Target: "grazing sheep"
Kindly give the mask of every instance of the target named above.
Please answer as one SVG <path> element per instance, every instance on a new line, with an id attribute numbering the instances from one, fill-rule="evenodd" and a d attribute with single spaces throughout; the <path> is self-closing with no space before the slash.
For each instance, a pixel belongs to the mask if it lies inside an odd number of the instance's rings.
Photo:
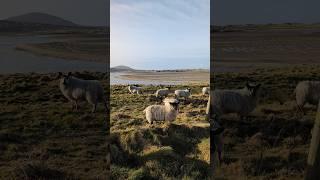
<path id="1" fill-rule="evenodd" d="M 209 96 L 210 88 L 211 87 L 203 87 L 202 90 L 202 94 L 204 95 L 208 94 Z"/>
<path id="2" fill-rule="evenodd" d="M 211 113 L 211 111 L 212 105 L 210 95 L 207 104 L 206 113 L 210 122 L 210 136 L 211 136 L 210 140 L 211 150 L 210 152 L 212 153 L 210 156 L 210 162 L 213 166 L 215 158 L 215 154 L 217 151 L 218 156 L 219 164 L 222 164 L 222 160 L 223 144 L 222 137 L 223 137 L 222 133 L 224 129 L 215 119 Z M 212 93 L 213 91 L 209 92 Z"/>
<path id="3" fill-rule="evenodd" d="M 104 103 L 104 106 L 108 112 L 108 108 L 106 99 L 104 94 L 104 90 L 102 86 L 99 81 L 95 80 L 83 80 L 72 76 L 70 72 L 69 71 L 68 75 L 62 75 L 62 73 L 59 73 L 60 81 L 60 89 L 62 93 L 69 101 L 73 103 L 72 108 L 77 110 L 78 108 L 78 102 L 81 101 L 85 100 L 93 106 L 92 110 L 93 114 L 96 110 L 97 105 L 99 101 Z"/>
<path id="4" fill-rule="evenodd" d="M 174 121 L 176 118 L 178 114 L 179 101 L 177 99 L 167 98 L 163 100 L 164 104 L 165 105 L 151 105 L 146 108 L 145 108 L 144 112 L 146 116 L 147 121 L 151 124 L 154 122 L 152 121 Z"/>
<path id="5" fill-rule="evenodd" d="M 165 97 L 167 97 L 170 92 L 170 87 L 169 87 L 162 89 L 158 89 L 155 94 L 156 96 L 156 97 L 160 98 Z"/>
<path id="6" fill-rule="evenodd" d="M 131 94 L 142 94 L 142 88 L 140 87 L 130 85 L 129 84 L 128 89 Z"/>
<path id="7" fill-rule="evenodd" d="M 308 103 L 312 105 L 318 105 L 320 97 L 320 81 L 303 81 L 299 82 L 295 89 L 296 101 L 298 108 L 304 115 L 305 113 L 303 109 L 303 108 L 306 103 Z"/>
<path id="8" fill-rule="evenodd" d="M 246 116 L 255 109 L 256 106 L 258 101 L 260 86 L 260 84 L 256 85 L 251 85 L 247 83 L 245 88 L 241 89 L 231 90 L 214 90 L 212 94 L 212 109 L 214 114 L 218 117 L 220 117 L 220 115 L 231 113 L 235 113 L 239 115 L 240 115 L 241 119 Z"/>
<path id="9" fill-rule="evenodd" d="M 175 90 L 175 94 L 176 98 L 182 98 L 182 97 L 186 99 L 191 95 L 191 90 L 192 89 L 188 88 L 184 90 Z"/>

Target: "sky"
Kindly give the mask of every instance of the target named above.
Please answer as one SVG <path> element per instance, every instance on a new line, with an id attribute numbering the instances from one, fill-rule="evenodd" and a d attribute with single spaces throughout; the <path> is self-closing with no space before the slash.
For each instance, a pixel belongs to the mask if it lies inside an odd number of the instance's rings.
<path id="1" fill-rule="evenodd" d="M 111 12 L 110 23 L 111 33 L 110 35 L 111 67 L 119 65 L 126 65 L 138 69 L 168 69 L 203 68 L 208 69 L 210 62 L 210 7 L 210 0 L 111 0 Z"/>
<path id="2" fill-rule="evenodd" d="M 240 24 L 256 24 L 279 23 L 285 23 L 289 22 L 296 23 L 316 23 L 320 22 L 320 13 L 319 9 L 320 5 L 320 1 L 318 0 L 255 0 L 211 0 L 211 25 L 217 25 Z"/>
<path id="3" fill-rule="evenodd" d="M 110 0 L 1 0 L 0 13 L 0 19 L 5 19 L 12 16 L 22 15 L 23 14 L 33 12 L 38 12 L 45 13 L 57 16 L 81 25 L 104 26 L 109 24 L 109 10 Z"/>

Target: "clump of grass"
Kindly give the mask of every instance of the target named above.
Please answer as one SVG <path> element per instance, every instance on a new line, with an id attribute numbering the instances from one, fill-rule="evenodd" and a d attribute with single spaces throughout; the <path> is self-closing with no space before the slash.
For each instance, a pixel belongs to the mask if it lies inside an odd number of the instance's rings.
<path id="1" fill-rule="evenodd" d="M 90 108 L 85 105 L 77 112 L 71 110 L 71 106 L 59 90 L 57 75 L 56 73 L 44 74 L 30 73 L 28 74 L 18 74 L 4 75 L 0 76 L 2 88 L 0 90 L 0 139 L 2 143 L 0 149 L 0 159 L 8 164 L 7 166 L 0 166 L 0 179 L 7 179 L 7 177 L 22 175 L 21 173 L 27 173 L 29 179 L 46 179 L 50 179 L 51 174 L 53 178 L 60 179 L 68 179 L 70 173 L 73 177 L 90 178 L 102 178 L 107 176 L 107 170 L 105 160 L 107 146 L 106 139 L 109 127 L 106 127 L 106 116 L 102 106 L 98 107 L 98 112 L 93 115 L 86 112 L 90 112 Z M 102 81 L 105 89 L 107 90 L 109 86 L 104 81 L 103 73 L 84 72 L 84 74 L 89 74 L 93 77 Z M 35 163 L 25 164 L 25 162 L 39 161 L 37 160 L 45 161 L 45 163 Z M 17 170 L 17 164 L 21 165 Z"/>
<path id="2" fill-rule="evenodd" d="M 157 86 L 143 86 L 144 91 L 144 95 L 137 95 L 129 94 L 126 86 L 118 85 L 113 85 L 111 88 L 111 136 L 113 140 L 111 143 L 113 167 L 117 171 L 112 174 L 112 178 L 141 179 L 180 179 L 184 178 L 197 179 L 206 179 L 209 175 L 209 165 L 207 161 L 202 158 L 202 154 L 209 154 L 209 137 L 209 124 L 205 119 L 205 110 L 208 96 L 201 96 L 201 90 L 204 85 L 190 85 L 192 90 L 192 99 L 185 101 L 183 99 L 180 107 L 180 112 L 176 121 L 172 123 L 164 123 L 160 122 L 149 126 L 142 111 L 149 105 L 154 104 L 161 104 L 162 102 L 154 96 L 154 92 L 161 87 Z M 183 85 L 176 85 L 171 89 L 183 89 L 188 86 Z M 201 124 L 206 124 L 206 126 L 200 125 Z M 201 152 L 199 151 L 201 145 Z M 119 174 L 120 170 L 122 174 Z"/>
<path id="3" fill-rule="evenodd" d="M 16 180 L 16 178 L 27 179 L 71 179 L 72 177 L 73 176 L 69 175 L 63 171 L 50 168 L 45 163 L 41 162 L 35 162 L 33 163 L 25 164 L 15 169 L 13 173 L 13 176 Z"/>

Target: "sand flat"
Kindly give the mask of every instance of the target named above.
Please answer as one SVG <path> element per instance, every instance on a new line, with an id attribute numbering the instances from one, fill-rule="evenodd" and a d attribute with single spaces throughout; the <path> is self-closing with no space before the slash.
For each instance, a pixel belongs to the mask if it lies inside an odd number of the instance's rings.
<path id="1" fill-rule="evenodd" d="M 184 82 L 197 83 L 208 83 L 210 78 L 210 72 L 208 71 L 193 71 L 173 72 L 163 72 L 147 71 L 143 71 L 141 72 L 129 72 L 121 75 L 120 77 L 127 80 L 144 80 L 165 81 Z"/>

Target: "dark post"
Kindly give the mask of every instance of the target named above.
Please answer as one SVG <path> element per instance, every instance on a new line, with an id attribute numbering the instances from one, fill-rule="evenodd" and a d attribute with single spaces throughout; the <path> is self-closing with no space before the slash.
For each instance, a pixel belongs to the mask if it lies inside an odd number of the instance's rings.
<path id="1" fill-rule="evenodd" d="M 307 163 L 307 169 L 306 173 L 305 180 L 319 180 L 320 178 L 320 147 L 319 149 L 320 141 L 320 101 L 319 101 L 316 118 L 312 132 L 312 137 L 311 141 L 310 146 Z"/>

